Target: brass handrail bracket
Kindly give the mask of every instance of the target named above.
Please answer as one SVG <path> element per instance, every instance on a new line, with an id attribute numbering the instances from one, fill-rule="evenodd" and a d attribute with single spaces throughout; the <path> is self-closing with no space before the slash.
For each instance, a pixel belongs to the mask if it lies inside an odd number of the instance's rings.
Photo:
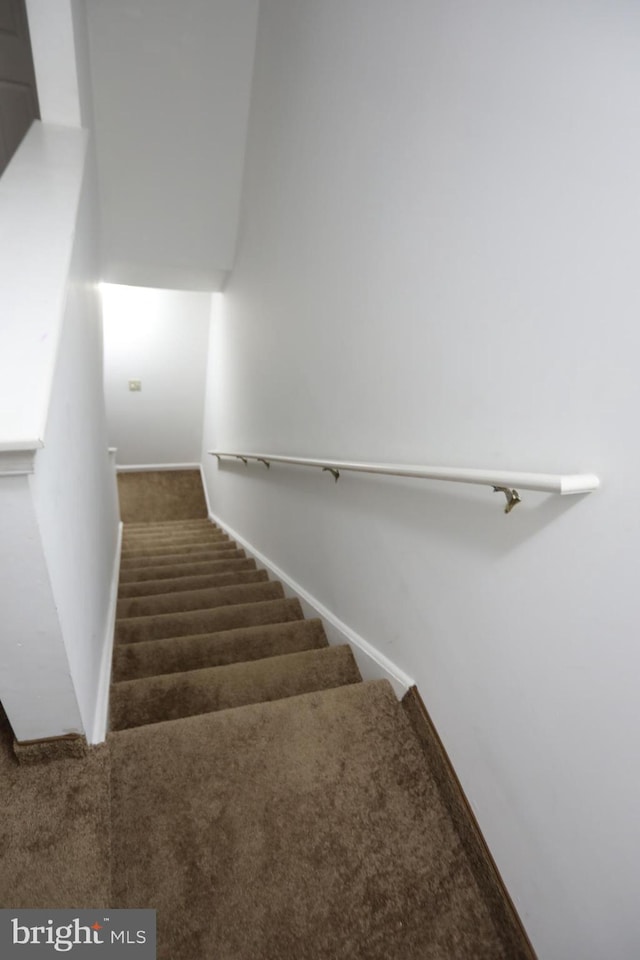
<path id="1" fill-rule="evenodd" d="M 328 472 L 332 474 L 336 483 L 340 476 L 340 471 L 335 468 L 325 466 L 322 468 L 323 472 Z"/>
<path id="2" fill-rule="evenodd" d="M 504 509 L 505 514 L 509 514 L 516 505 L 521 502 L 521 498 L 517 490 L 511 488 L 500 486 L 493 486 L 493 492 L 501 492 L 505 495 L 507 502 Z"/>

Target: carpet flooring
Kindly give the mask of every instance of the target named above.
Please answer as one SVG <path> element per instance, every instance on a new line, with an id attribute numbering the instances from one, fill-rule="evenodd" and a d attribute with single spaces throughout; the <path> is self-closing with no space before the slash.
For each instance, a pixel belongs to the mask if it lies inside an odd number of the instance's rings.
<path id="1" fill-rule="evenodd" d="M 118 487 L 121 519 L 125 523 L 143 523 L 157 521 L 187 521 L 207 518 L 207 508 L 199 469 L 187 469 L 185 470 L 135 471 L 118 474 Z"/>
<path id="2" fill-rule="evenodd" d="M 9 724 L 0 722 L 0 796 L 6 815 L 0 826 L 3 869 L 0 879 L 0 906 L 148 907 L 157 909 L 159 960 L 529 960 L 534 956 L 482 847 L 434 733 L 410 697 L 400 704 L 387 681 L 363 681 L 349 646 L 329 646 L 320 620 L 305 620 L 301 607 L 201 512 L 202 486 L 176 472 L 119 475 L 120 497 L 126 513 L 114 653 L 108 742 L 80 757 L 20 766 L 12 754 Z"/>
<path id="3" fill-rule="evenodd" d="M 111 870 L 110 759 L 108 746 L 104 744 L 92 749 L 80 759 L 64 759 L 27 765 L 18 763 L 13 750 L 13 734 L 4 712 L 0 709 L 0 885 L 0 908 L 89 908 L 111 906 Z"/>

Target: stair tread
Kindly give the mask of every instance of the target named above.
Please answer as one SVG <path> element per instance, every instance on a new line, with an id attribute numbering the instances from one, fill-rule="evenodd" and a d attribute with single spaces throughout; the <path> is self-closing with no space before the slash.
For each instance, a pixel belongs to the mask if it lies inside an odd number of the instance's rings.
<path id="1" fill-rule="evenodd" d="M 120 600 L 127 597 L 147 597 L 157 594 L 168 593 L 244 583 L 262 582 L 268 579 L 267 571 L 252 569 L 227 570 L 216 574 L 205 574 L 146 581 L 127 583 L 120 586 L 118 595 Z"/>
<path id="2" fill-rule="evenodd" d="M 184 531 L 190 532 L 193 531 L 197 532 L 201 530 L 213 530 L 222 532 L 222 528 L 211 521 L 205 520 L 186 522 L 162 523 L 149 523 L 136 526 L 130 523 L 124 524 L 123 531 L 125 535 L 149 535 L 179 532 Z"/>
<path id="3" fill-rule="evenodd" d="M 116 624 L 122 619 L 129 619 L 134 617 L 151 616 L 174 612 L 181 612 L 214 608 L 223 605 L 230 605 L 284 597 L 284 590 L 280 582 L 266 580 L 261 582 L 244 584 L 235 584 L 184 591 L 168 592 L 149 596 L 125 598 L 118 600 L 116 613 L 117 617 Z"/>
<path id="4" fill-rule="evenodd" d="M 310 943 L 316 960 L 378 960 L 425 957 L 435 960 L 513 960 L 493 925 L 435 781 L 388 682 L 372 681 L 122 731 L 111 735 L 113 818 L 114 900 L 124 908 L 152 902 L 157 911 L 159 939 L 167 956 L 184 956 L 184 942 L 202 944 L 201 960 L 211 960 L 221 952 L 237 960 L 279 955 L 308 957 Z M 181 903 L 190 905 L 175 923 L 177 889 Z M 190 871 L 185 873 L 181 859 L 186 844 L 190 851 Z M 136 857 L 131 856 L 130 827 L 136 823 Z M 158 877 L 179 878 L 175 883 L 158 884 Z"/>
<path id="5" fill-rule="evenodd" d="M 180 562 L 190 557 L 194 562 L 207 560 L 224 559 L 226 554 L 234 554 L 237 548 L 233 541 L 213 547 L 208 546 L 206 550 L 201 550 L 184 553 L 155 554 L 121 558 L 121 569 L 133 569 L 137 567 L 166 565 Z"/>
<path id="6" fill-rule="evenodd" d="M 111 722 L 113 730 L 153 723 L 260 702 L 267 702 L 340 685 L 362 682 L 350 646 L 328 647 L 269 657 L 264 659 L 198 669 L 187 672 L 122 681 L 113 685 L 111 703 Z"/>
<path id="7" fill-rule="evenodd" d="M 209 609 L 144 616 L 121 620 L 116 624 L 115 637 L 116 643 L 184 636 L 192 633 L 209 633 L 238 627 L 293 620 L 304 619 L 301 606 L 297 599 L 276 599 L 249 603 L 229 605 Z"/>
<path id="8" fill-rule="evenodd" d="M 226 570 L 255 569 L 256 565 L 253 559 L 247 558 L 243 550 L 236 550 L 227 554 L 221 559 L 189 560 L 183 563 L 153 565 L 138 567 L 131 567 L 120 570 L 120 584 L 184 576 L 186 574 L 197 574 L 211 572 L 218 572 Z"/>
<path id="9" fill-rule="evenodd" d="M 220 666 L 236 662 L 263 659 L 267 657 L 309 649 L 324 647 L 328 645 L 322 622 L 318 619 L 307 619 L 287 622 L 244 627 L 218 632 L 119 644 L 115 646 L 113 672 L 115 681 L 134 679 L 147 676 L 182 672 L 209 666 Z"/>
<path id="10" fill-rule="evenodd" d="M 124 525 L 123 534 L 126 537 L 141 537 L 168 536 L 205 533 L 212 532 L 225 533 L 220 527 L 208 521 L 190 526 L 180 525 L 175 525 L 171 527 L 151 525 L 145 527 L 133 528 L 129 525 Z"/>
<path id="11" fill-rule="evenodd" d="M 138 521 L 134 522 L 128 521 L 124 523 L 124 531 L 135 530 L 172 529 L 176 529 L 180 527 L 191 528 L 217 526 L 208 518 L 202 517 L 193 519 L 163 520 Z"/>
<path id="12" fill-rule="evenodd" d="M 158 534 L 141 536 L 142 535 L 123 535 L 123 546 L 127 548 L 135 548 L 161 546 L 165 544 L 174 544 L 179 545 L 202 542 L 228 540 L 232 539 L 228 535 L 220 531 L 205 531 L 183 532 L 167 535 Z"/>
<path id="13" fill-rule="evenodd" d="M 123 540 L 121 552 L 122 556 L 134 556 L 146 553 L 151 555 L 162 552 L 167 553 L 176 552 L 174 553 L 190 552 L 188 548 L 204 550 L 212 546 L 217 550 L 217 545 L 224 543 L 236 545 L 231 538 L 220 535 L 210 535 L 195 537 L 160 539 L 155 539 L 151 541 L 141 541 L 135 542 Z"/>
<path id="14" fill-rule="evenodd" d="M 121 566 L 131 566 L 148 560 L 152 563 L 159 559 L 168 557 L 179 558 L 208 553 L 212 554 L 237 549 L 236 545 L 232 540 L 226 540 L 214 541 L 186 546 L 165 546 L 158 548 L 145 548 L 139 551 L 121 552 Z"/>

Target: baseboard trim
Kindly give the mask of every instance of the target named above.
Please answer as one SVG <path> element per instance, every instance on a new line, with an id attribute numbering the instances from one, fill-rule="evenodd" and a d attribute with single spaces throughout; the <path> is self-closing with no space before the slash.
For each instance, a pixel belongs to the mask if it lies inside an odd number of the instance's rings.
<path id="1" fill-rule="evenodd" d="M 201 465 L 198 463 L 173 463 L 171 464 L 150 464 L 128 465 L 116 465 L 116 472 L 120 473 L 129 472 L 144 472 L 173 471 L 196 470 L 201 470 Z"/>
<path id="2" fill-rule="evenodd" d="M 101 743 L 106 739 L 108 726 L 109 700 L 117 603 L 123 530 L 123 524 L 121 520 L 118 525 L 117 541 L 111 579 L 109 603 L 109 611 L 99 677 L 96 707 L 93 730 L 89 741 L 91 745 Z"/>
<path id="3" fill-rule="evenodd" d="M 211 519 L 213 518 L 213 513 L 209 496 L 207 481 L 204 465 L 200 464 L 199 466 L 201 478 L 208 518 Z"/>
<path id="4" fill-rule="evenodd" d="M 473 871 L 496 928 L 504 939 L 507 954 L 511 960 L 537 960 L 534 950 L 488 846 L 480 829 L 478 822 L 440 737 L 416 686 L 412 685 L 402 699 L 402 705 L 418 739 L 444 803 L 451 815 Z"/>
<path id="5" fill-rule="evenodd" d="M 347 625 L 296 581 L 220 518 L 210 511 L 209 518 L 228 533 L 231 538 L 236 541 L 255 559 L 258 566 L 267 570 L 285 586 L 285 593 L 300 600 L 306 617 L 319 617 L 323 622 L 330 644 L 347 644 L 351 647 L 364 679 L 387 679 L 400 699 L 415 682 L 391 661 Z"/>

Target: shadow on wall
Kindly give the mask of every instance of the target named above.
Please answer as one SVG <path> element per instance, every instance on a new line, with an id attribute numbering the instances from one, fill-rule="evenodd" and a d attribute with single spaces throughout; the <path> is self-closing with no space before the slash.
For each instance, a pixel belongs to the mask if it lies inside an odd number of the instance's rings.
<path id="1" fill-rule="evenodd" d="M 408 528 L 415 534 L 419 530 L 432 539 L 458 543 L 478 554 L 493 558 L 505 556 L 539 534 L 573 510 L 580 508 L 589 494 L 562 496 L 529 491 L 521 491 L 522 501 L 507 516 L 504 512 L 505 497 L 488 487 L 343 472 L 337 482 L 320 471 L 273 463 L 269 471 L 261 464 L 245 464 L 227 460 L 220 463 L 217 468 L 242 478 L 251 470 L 251 478 L 271 489 L 275 487 L 316 498 L 321 488 L 319 481 L 328 488 L 322 495 L 332 499 L 336 511 L 343 515 L 365 514 L 373 523 L 378 517 Z"/>

